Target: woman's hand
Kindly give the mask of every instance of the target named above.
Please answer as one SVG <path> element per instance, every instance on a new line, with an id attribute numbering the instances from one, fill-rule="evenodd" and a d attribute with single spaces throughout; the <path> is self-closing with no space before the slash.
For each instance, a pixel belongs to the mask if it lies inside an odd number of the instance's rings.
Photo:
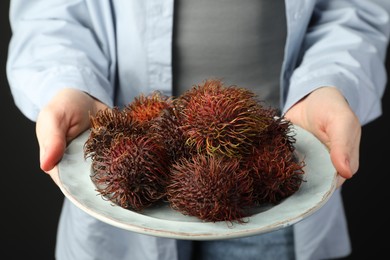
<path id="1" fill-rule="evenodd" d="M 340 92 L 335 87 L 323 87 L 314 91 L 290 108 L 285 115 L 286 119 L 312 133 L 329 149 L 331 160 L 338 174 L 338 187 L 342 185 L 346 179 L 350 178 L 357 172 L 359 165 L 359 151 L 361 135 L 361 125 L 358 119 L 351 109 L 348 103 Z"/>
<path id="2" fill-rule="evenodd" d="M 36 133 L 40 150 L 40 165 L 41 169 L 50 175 L 54 181 L 58 184 L 58 172 L 55 166 L 61 159 L 68 143 L 88 128 L 90 124 L 89 114 L 95 115 L 98 110 L 106 108 L 106 106 L 89 95 L 81 91 L 74 89 L 68 88 L 59 92 L 39 114 L 36 123 Z"/>

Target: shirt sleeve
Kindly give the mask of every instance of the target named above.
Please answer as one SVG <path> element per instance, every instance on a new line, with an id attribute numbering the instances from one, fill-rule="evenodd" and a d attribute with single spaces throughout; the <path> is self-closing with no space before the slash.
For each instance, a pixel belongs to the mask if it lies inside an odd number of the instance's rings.
<path id="1" fill-rule="evenodd" d="M 337 87 L 343 94 L 358 117 L 361 123 L 364 124 L 376 118 L 382 113 L 381 106 L 381 99 L 383 95 L 387 79 L 385 64 L 386 52 L 389 40 L 390 29 L 389 10 L 384 5 L 378 4 L 382 1 L 374 1 L 356 0 L 352 1 L 336 0 L 325 0 L 317 2 L 305 36 L 301 50 L 301 58 L 291 77 L 286 101 L 284 107 L 284 112 L 308 93 L 320 87 L 327 86 Z"/>
<path id="2" fill-rule="evenodd" d="M 106 6 L 105 12 L 101 13 L 91 11 L 101 10 L 102 4 L 109 1 L 55 0 L 46 1 L 40 0 L 34 1 L 14 0 L 10 2 L 10 10 L 9 14 L 12 34 L 8 52 L 7 69 L 7 76 L 15 103 L 25 116 L 34 121 L 40 109 L 61 89 L 66 87 L 77 88 L 90 94 L 108 105 L 112 105 L 114 80 L 113 73 L 115 61 L 112 48 L 114 37 L 110 38 L 113 33 L 113 28 L 109 6 Z"/>

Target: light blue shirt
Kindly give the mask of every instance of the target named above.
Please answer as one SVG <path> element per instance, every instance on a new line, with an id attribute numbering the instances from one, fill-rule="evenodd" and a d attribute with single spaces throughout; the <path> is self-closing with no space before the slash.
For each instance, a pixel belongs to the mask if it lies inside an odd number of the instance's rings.
<path id="1" fill-rule="evenodd" d="M 173 17 L 173 0 L 133 0 L 125 1 L 67 0 L 33 1 L 11 0 L 10 18 L 13 34 L 9 48 L 7 72 L 12 93 L 17 106 L 30 120 L 36 120 L 39 111 L 61 88 L 70 87 L 82 90 L 111 106 L 126 104 L 139 94 L 159 90 L 170 95 L 172 86 L 171 54 Z M 389 5 L 388 0 L 286 0 L 287 37 L 280 81 L 281 89 L 280 105 L 283 112 L 314 89 L 324 86 L 334 86 L 341 90 L 362 124 L 369 122 L 381 115 L 381 100 L 387 80 L 384 62 L 390 32 Z M 77 208 L 66 200 L 60 221 L 57 243 L 69 246 L 57 252 L 59 259 L 90 259 L 94 257 L 105 259 L 124 259 L 128 256 L 139 254 L 139 259 L 176 259 L 175 241 L 131 233 L 103 224 Z M 297 259 L 321 259 L 345 255 L 350 249 L 347 227 L 340 194 L 338 189 L 327 203 L 316 213 L 294 225 L 295 243 Z M 106 246 L 99 246 L 103 240 L 112 240 Z M 77 251 L 77 257 L 71 254 Z"/>

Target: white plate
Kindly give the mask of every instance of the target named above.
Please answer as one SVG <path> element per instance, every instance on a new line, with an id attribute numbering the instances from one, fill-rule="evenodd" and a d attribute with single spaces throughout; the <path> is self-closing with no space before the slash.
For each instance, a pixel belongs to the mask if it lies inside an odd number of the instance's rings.
<path id="1" fill-rule="evenodd" d="M 200 240 L 209 240 L 233 238 L 255 235 L 279 229 L 296 223 L 315 212 L 324 205 L 336 188 L 336 172 L 330 160 L 329 153 L 323 144 L 310 133 L 295 125 L 296 138 L 295 148 L 298 154 L 306 163 L 304 176 L 305 180 L 298 191 L 275 206 L 259 209 L 257 213 L 248 218 L 248 222 L 243 224 L 236 223 L 229 225 L 225 222 L 204 222 L 195 217 L 185 216 L 178 212 L 173 210 L 167 205 L 156 208 L 148 209 L 141 213 L 134 212 L 123 208 L 103 199 L 97 191 L 90 177 L 91 160 L 84 160 L 83 147 L 89 135 L 88 130 L 70 143 L 59 165 L 60 188 L 66 197 L 81 209 L 100 220 L 107 223 L 120 228 L 144 234 L 170 238 Z"/>

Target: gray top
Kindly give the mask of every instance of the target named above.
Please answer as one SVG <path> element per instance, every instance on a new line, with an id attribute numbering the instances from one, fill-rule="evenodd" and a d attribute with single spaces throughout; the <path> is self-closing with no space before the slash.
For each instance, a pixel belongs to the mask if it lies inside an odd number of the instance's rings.
<path id="1" fill-rule="evenodd" d="M 275 107 L 279 106 L 279 79 L 283 56 L 286 33 L 286 22 L 284 1 L 268 1 L 248 0 L 244 2 L 233 0 L 180 0 L 175 2 L 175 16 L 173 42 L 173 71 L 174 79 L 173 83 L 175 96 L 193 85 L 200 83 L 207 78 L 219 78 L 229 85 L 237 85 L 251 89 L 263 100 Z"/>

